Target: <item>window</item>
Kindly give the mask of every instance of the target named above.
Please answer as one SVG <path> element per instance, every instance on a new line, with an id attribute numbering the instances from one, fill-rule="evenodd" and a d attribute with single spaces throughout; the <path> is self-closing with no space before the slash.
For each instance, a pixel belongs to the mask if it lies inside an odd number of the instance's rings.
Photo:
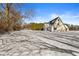
<path id="1" fill-rule="evenodd" d="M 56 28 L 53 29 L 56 30 Z"/>
<path id="2" fill-rule="evenodd" d="M 60 23 L 56 24 L 59 25 L 59 24 Z"/>

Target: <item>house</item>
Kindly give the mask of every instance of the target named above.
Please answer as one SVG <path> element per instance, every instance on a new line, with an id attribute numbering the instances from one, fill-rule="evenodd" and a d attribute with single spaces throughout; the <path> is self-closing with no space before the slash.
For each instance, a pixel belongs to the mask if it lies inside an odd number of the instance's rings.
<path id="1" fill-rule="evenodd" d="M 56 18 L 46 23 L 44 23 L 44 30 L 47 31 L 51 31 L 51 32 L 55 31 L 62 32 L 69 31 L 69 30 L 68 26 L 64 24 L 60 18 L 61 17 L 56 17 Z"/>

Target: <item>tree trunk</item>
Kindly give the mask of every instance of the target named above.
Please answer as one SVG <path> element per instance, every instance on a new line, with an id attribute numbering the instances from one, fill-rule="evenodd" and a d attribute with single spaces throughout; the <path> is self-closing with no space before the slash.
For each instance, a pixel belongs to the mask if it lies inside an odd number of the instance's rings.
<path id="1" fill-rule="evenodd" d="M 6 6 L 5 10 L 6 20 L 8 24 L 8 28 L 7 29 L 8 31 L 12 31 L 13 30 L 11 26 L 11 21 L 9 15 L 10 17 L 9 13 L 11 5 L 12 4 L 7 3 Z"/>

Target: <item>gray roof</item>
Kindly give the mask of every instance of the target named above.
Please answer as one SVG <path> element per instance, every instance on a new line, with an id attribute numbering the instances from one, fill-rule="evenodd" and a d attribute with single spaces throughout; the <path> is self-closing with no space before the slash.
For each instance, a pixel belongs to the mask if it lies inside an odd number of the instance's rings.
<path id="1" fill-rule="evenodd" d="M 52 20 L 48 22 L 45 22 L 45 24 L 54 24 L 56 20 L 58 20 L 62 22 L 63 23 L 60 17 L 57 17 Z"/>
<path id="2" fill-rule="evenodd" d="M 53 24 L 54 24 L 56 20 L 60 20 L 62 23 L 62 19 L 61 21 L 60 17 L 57 17 L 55 18 L 48 23 Z"/>

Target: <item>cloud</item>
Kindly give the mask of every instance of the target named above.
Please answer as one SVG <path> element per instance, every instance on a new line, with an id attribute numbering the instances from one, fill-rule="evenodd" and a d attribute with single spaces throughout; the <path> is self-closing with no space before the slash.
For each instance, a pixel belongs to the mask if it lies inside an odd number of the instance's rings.
<path id="1" fill-rule="evenodd" d="M 54 13 L 50 15 L 50 19 L 52 19 L 58 16 L 61 17 L 62 21 L 65 23 L 72 24 L 79 25 L 79 14 L 68 13 L 60 14 L 59 14 Z"/>
<path id="2" fill-rule="evenodd" d="M 44 17 L 38 16 L 34 17 L 32 20 L 26 19 L 25 20 L 26 23 L 34 22 L 37 23 L 41 23 L 45 22 L 45 21 Z"/>
<path id="3" fill-rule="evenodd" d="M 44 19 L 43 17 L 39 16 L 38 16 L 34 18 L 33 21 L 34 22 L 38 23 L 42 23 Z"/>

